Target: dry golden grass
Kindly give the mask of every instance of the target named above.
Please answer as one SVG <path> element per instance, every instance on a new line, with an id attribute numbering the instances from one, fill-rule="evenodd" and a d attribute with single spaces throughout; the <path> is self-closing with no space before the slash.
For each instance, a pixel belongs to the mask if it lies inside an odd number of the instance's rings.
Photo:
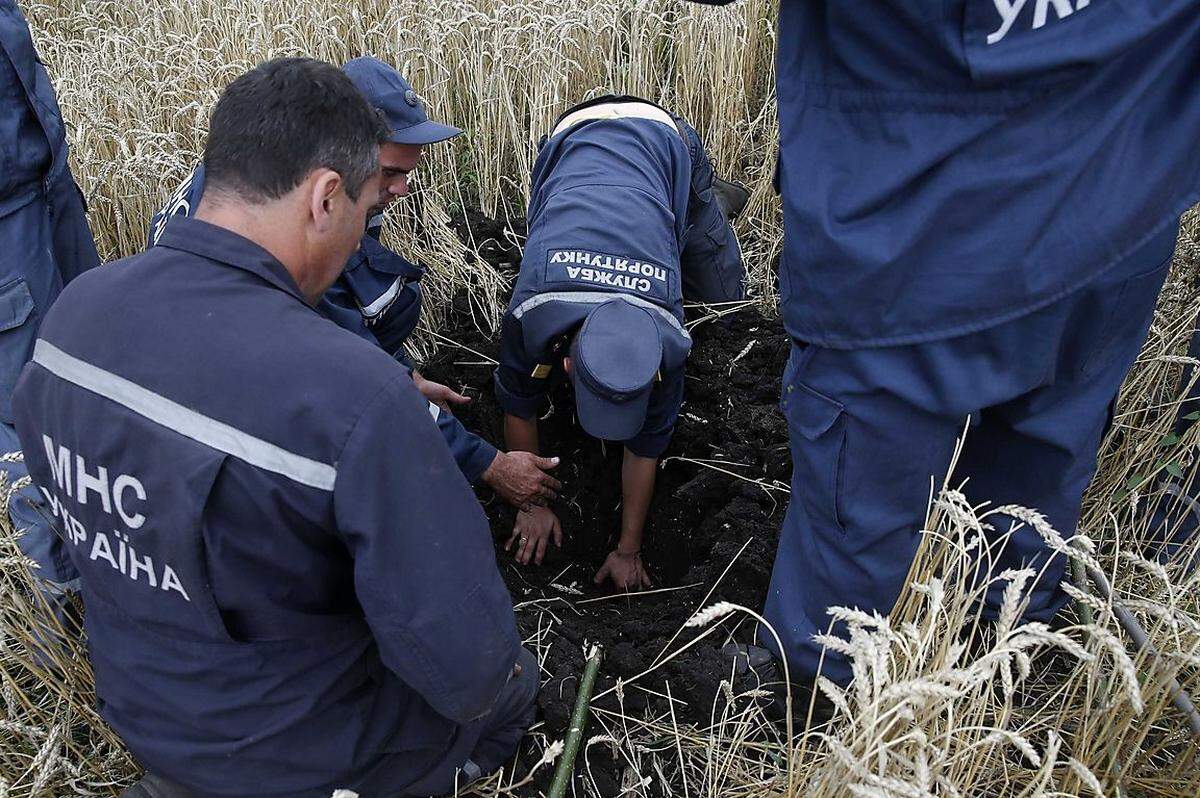
<path id="1" fill-rule="evenodd" d="M 924 550 L 913 570 L 913 586 L 890 619 L 837 609 L 853 630 L 847 645 L 858 678 L 847 690 L 821 685 L 840 710 L 830 726 L 789 735 L 766 721 L 754 700 L 725 686 L 715 697 L 709 725 L 681 727 L 671 713 L 648 717 L 594 708 L 587 747 L 605 749 L 624 766 L 625 795 L 832 796 L 1107 795 L 1194 797 L 1200 793 L 1200 746 L 1171 702 L 1171 679 L 1200 696 L 1200 575 L 1184 568 L 1200 541 L 1167 565 L 1142 560 L 1149 515 L 1164 496 L 1155 474 L 1174 469 L 1193 479 L 1200 426 L 1178 441 L 1170 436 L 1189 364 L 1184 356 L 1199 306 L 1200 221 L 1195 213 L 1186 218 L 1176 264 L 1145 347 L 1122 392 L 1116 424 L 1106 440 L 1079 532 L 1067 545 L 1054 530 L 1041 530 L 1066 555 L 1103 572 L 1113 587 L 1108 599 L 1084 576 L 1072 589 L 1085 611 L 1062 632 L 1010 621 L 1019 611 L 1015 586 L 1004 623 L 976 650 L 956 644 L 962 631 L 976 626 L 970 570 L 986 553 L 978 532 L 997 509 L 967 506 L 951 483 L 933 501 Z M 469 287 L 480 327 L 495 326 L 505 279 L 461 244 L 445 222 L 461 206 L 481 207 L 493 217 L 520 215 L 537 138 L 567 102 L 606 91 L 640 94 L 675 108 L 695 123 L 721 169 L 746 181 L 755 193 L 738 227 L 751 267 L 754 300 L 773 306 L 770 266 L 779 249 L 778 203 L 770 191 L 776 128 L 771 72 L 774 2 L 751 0 L 717 11 L 666 0 L 615 3 L 466 0 L 372 2 L 205 0 L 67 0 L 26 6 L 71 130 L 76 173 L 92 205 L 91 220 L 105 257 L 139 251 L 150 216 L 196 162 L 209 108 L 223 84 L 259 60 L 282 54 L 307 54 L 339 62 L 363 53 L 388 58 L 413 80 L 438 117 L 469 131 L 453 146 L 435 148 L 420 175 L 419 201 L 403 202 L 392 227 L 395 244 L 431 265 L 426 331 L 436 328 L 451 293 Z M 48 623 L 10 530 L 0 538 L 0 796 L 113 795 L 134 773 L 132 761 L 91 709 L 91 676 L 78 642 L 48 663 L 30 656 L 32 641 L 46 637 Z M 562 747 L 535 729 L 533 756 L 473 790 L 482 795 L 508 794 L 553 760 Z M 1118 606 L 1136 615 L 1159 655 L 1138 654 L 1114 618 Z M 697 608 L 696 626 L 715 631 L 746 616 L 744 607 Z M 990 576 L 1018 587 L 1031 574 L 1011 571 Z M 585 768 L 580 789 L 599 792 Z"/>
<path id="2" fill-rule="evenodd" d="M 498 2 L 491 0 L 398 0 L 388 3 L 319 0 L 260 3 L 241 0 L 80 0 L 26 6 L 42 57 L 48 63 L 70 132 L 76 175 L 91 205 L 90 218 L 106 260 L 141 250 L 150 218 L 198 161 L 211 106 L 224 85 L 257 62 L 282 55 L 308 55 L 339 63 L 366 53 L 392 62 L 417 86 L 434 117 L 467 131 L 451 146 L 432 147 L 416 179 L 418 199 L 399 205 L 389 242 L 432 268 L 425 285 L 432 297 L 423 330 L 435 329 L 451 292 L 467 286 L 479 326 L 492 330 L 500 317 L 504 278 L 461 243 L 446 223 L 450 210 L 471 205 L 493 218 L 522 216 L 537 140 L 570 103 L 605 92 L 637 94 L 663 103 L 691 120 L 708 145 L 717 169 L 737 175 L 755 191 L 737 227 L 752 267 L 752 293 L 767 304 L 774 301 L 770 268 L 779 248 L 779 208 L 770 187 L 776 140 L 773 94 L 774 0 L 749 0 L 729 9 L 713 10 L 671 0 L 611 4 L 590 0 Z"/>

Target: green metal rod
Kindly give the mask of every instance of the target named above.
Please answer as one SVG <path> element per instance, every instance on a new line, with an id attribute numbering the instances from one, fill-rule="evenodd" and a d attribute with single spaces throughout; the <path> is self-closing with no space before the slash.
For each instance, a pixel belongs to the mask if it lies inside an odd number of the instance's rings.
<path id="1" fill-rule="evenodd" d="M 577 696 L 565 742 L 564 752 L 557 765 L 547 798 L 563 798 L 573 773 L 575 759 L 577 755 L 587 721 L 589 706 L 602 656 L 602 649 L 597 645 L 593 645 L 588 658 Z"/>

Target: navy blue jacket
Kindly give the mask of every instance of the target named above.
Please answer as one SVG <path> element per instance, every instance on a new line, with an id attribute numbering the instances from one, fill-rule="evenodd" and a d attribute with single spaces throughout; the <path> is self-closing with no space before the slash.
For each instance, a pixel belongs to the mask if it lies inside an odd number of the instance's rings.
<path id="1" fill-rule="evenodd" d="M 31 475 L 63 525 L 72 559 L 82 576 L 88 640 L 101 713 L 145 766 L 207 795 L 329 795 L 332 788 L 361 786 L 382 762 L 418 776 L 449 744 L 459 725 L 485 714 L 504 685 L 520 649 L 509 596 L 496 567 L 487 521 L 407 374 L 387 354 L 314 313 L 280 263 L 249 240 L 195 219 L 178 219 L 150 251 L 84 274 L 67 288 L 49 314 L 15 396 L 16 421 Z"/>
<path id="2" fill-rule="evenodd" d="M 21 369 L 29 358 L 41 319 L 64 285 L 80 273 L 98 265 L 98 257 L 86 221 L 82 198 L 68 167 L 64 127 L 48 76 L 35 51 L 25 19 L 12 0 L 0 0 L 0 254 L 0 416 L 0 423 L 11 424 L 10 395 Z"/>
<path id="3" fill-rule="evenodd" d="M 638 456 L 657 457 L 667 448 L 682 399 L 684 364 L 692 341 L 684 325 L 683 299 L 709 303 L 735 301 L 745 296 L 745 274 L 735 238 L 711 191 L 712 168 L 694 130 L 676 117 L 674 126 L 642 118 L 588 120 L 544 140 L 534 167 L 528 217 L 528 234 L 518 280 L 501 328 L 500 362 L 495 375 L 496 396 L 504 412 L 527 419 L 539 414 L 549 388 L 562 377 L 561 363 L 567 338 L 597 305 L 617 297 L 649 309 L 658 324 L 664 349 L 659 381 L 652 392 L 646 423 L 639 434 L 625 445 Z"/>
<path id="4" fill-rule="evenodd" d="M 1200 17 L 1194 0 L 1123 2 L 1109 0 L 883 0 L 866 3 L 831 0 L 780 0 L 777 76 L 781 141 L 780 182 L 784 206 L 785 240 L 780 275 L 785 325 L 795 338 L 831 347 L 847 348 L 934 340 L 989 327 L 1051 303 L 1105 273 L 1160 232 L 1200 198 Z"/>
<path id="5" fill-rule="evenodd" d="M 403 349 L 403 343 L 416 327 L 419 320 L 422 296 L 420 282 L 425 269 L 410 262 L 380 244 L 381 217 L 371 220 L 358 248 L 335 283 L 328 289 L 316 307 L 319 312 L 340 326 L 381 347 L 407 368 L 414 369 Z M 430 409 L 450 449 L 468 481 L 477 482 L 496 456 L 497 450 L 482 438 L 468 431 L 453 415 L 431 404 Z M 199 205 L 205 188 L 205 170 L 201 163 L 152 219 L 146 247 L 154 247 L 174 216 L 191 216 Z"/>

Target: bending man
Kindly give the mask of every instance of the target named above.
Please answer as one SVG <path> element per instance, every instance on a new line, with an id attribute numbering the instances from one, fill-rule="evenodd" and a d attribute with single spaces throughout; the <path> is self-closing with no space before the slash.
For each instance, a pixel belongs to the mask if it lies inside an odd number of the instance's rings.
<path id="1" fill-rule="evenodd" d="M 622 523 L 617 544 L 595 576 L 597 584 L 609 577 L 619 589 L 638 589 L 650 585 L 640 554 L 647 511 L 653 492 L 658 459 L 668 445 L 683 397 L 684 365 L 692 341 L 683 324 L 683 298 L 708 303 L 736 301 L 745 295 L 745 268 L 722 202 L 730 185 L 717 180 L 697 134 L 686 122 L 651 103 L 635 98 L 609 96 L 574 107 L 561 116 L 537 156 L 528 215 L 528 235 L 516 288 L 502 323 L 500 362 L 495 378 L 496 395 L 505 413 L 506 443 L 512 449 L 539 452 L 537 417 L 552 383 L 568 375 L 572 381 L 579 423 L 589 435 L 626 444 L 622 471 Z M 561 526 L 550 508 L 533 507 L 518 514 L 512 540 L 519 562 L 540 561 L 550 540 L 561 546 Z"/>

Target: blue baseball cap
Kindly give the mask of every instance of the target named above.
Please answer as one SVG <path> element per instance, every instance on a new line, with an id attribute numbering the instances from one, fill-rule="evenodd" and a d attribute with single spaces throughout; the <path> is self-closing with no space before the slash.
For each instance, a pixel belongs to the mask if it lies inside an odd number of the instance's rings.
<path id="1" fill-rule="evenodd" d="M 394 68 L 375 58 L 364 56 L 348 62 L 341 68 L 367 99 L 385 118 L 392 132 L 389 140 L 394 143 L 420 145 L 437 143 L 459 135 L 462 131 L 458 128 L 429 120 L 422 101 L 412 87 Z"/>
<path id="2" fill-rule="evenodd" d="M 576 408 L 580 423 L 587 433 L 599 439 L 622 441 L 635 437 L 644 426 L 651 391 L 662 360 L 663 348 L 658 326 L 649 311 L 622 300 L 611 300 L 596 307 L 588 316 L 572 342 L 570 350 L 572 361 L 571 376 L 575 391 Z"/>

